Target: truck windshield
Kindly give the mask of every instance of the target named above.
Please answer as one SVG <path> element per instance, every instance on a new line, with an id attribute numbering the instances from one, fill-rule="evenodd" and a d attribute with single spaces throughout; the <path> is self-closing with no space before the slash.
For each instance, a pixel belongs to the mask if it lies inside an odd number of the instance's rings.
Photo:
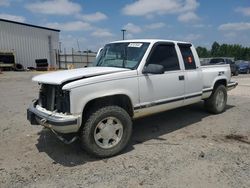
<path id="1" fill-rule="evenodd" d="M 116 67 L 123 68 L 136 69 L 138 65 L 143 57 L 149 45 L 149 43 L 134 42 L 125 42 L 123 43 L 113 43 L 105 45 L 105 46 L 100 54 L 97 59 L 95 64 L 96 66 L 107 67 Z"/>

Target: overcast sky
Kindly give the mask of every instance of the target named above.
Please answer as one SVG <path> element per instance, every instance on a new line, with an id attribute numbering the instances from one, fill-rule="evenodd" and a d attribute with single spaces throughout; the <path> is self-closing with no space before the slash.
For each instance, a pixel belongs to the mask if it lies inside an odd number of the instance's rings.
<path id="1" fill-rule="evenodd" d="M 63 47 L 69 49 L 74 48 L 78 50 L 77 40 L 81 50 L 91 49 L 96 50 L 108 41 L 120 40 L 122 37 L 121 29 L 126 29 L 126 39 L 147 38 L 155 38 L 190 41 L 197 45 L 208 47 L 215 41 L 222 43 L 235 43 L 250 47 L 250 0 L 121 0 L 81 0 L 72 1 L 68 0 L 53 0 L 49 1 L 45 0 L 38 1 L 34 0 L 0 0 L 0 18 L 8 19 L 37 25 L 59 29 L 61 30 L 60 37 Z"/>

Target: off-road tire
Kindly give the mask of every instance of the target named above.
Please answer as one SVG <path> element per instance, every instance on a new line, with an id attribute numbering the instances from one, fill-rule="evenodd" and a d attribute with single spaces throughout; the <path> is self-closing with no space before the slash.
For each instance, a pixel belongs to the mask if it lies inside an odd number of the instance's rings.
<path id="1" fill-rule="evenodd" d="M 227 90 L 225 86 L 223 85 L 219 85 L 215 87 L 211 95 L 208 99 L 205 100 L 205 108 L 206 108 L 208 112 L 215 114 L 218 114 L 224 112 L 226 107 L 227 99 Z M 220 92 L 222 92 L 224 96 L 224 102 L 223 106 L 219 108 L 216 104 L 216 100 L 219 98 L 217 97 Z"/>
<path id="2" fill-rule="evenodd" d="M 125 148 L 128 144 L 131 136 L 132 130 L 132 122 L 131 118 L 127 112 L 122 108 L 117 106 L 107 106 L 95 110 L 91 113 L 90 114 L 85 122 L 86 122 L 83 126 L 81 130 L 81 144 L 83 149 L 88 153 L 97 157 L 103 158 L 110 157 L 117 154 Z M 121 123 L 123 127 L 123 133 L 120 141 L 115 146 L 111 148 L 105 149 L 99 146 L 98 145 L 95 140 L 94 136 L 94 132 L 99 122 L 106 117 L 112 117 L 110 116 L 117 118 Z"/>

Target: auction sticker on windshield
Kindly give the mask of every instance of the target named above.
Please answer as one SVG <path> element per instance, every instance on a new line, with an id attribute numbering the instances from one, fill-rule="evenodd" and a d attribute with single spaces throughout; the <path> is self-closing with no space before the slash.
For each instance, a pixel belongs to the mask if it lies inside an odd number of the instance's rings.
<path id="1" fill-rule="evenodd" d="M 129 47 L 133 47 L 140 48 L 142 45 L 142 43 L 131 43 L 127 46 Z"/>

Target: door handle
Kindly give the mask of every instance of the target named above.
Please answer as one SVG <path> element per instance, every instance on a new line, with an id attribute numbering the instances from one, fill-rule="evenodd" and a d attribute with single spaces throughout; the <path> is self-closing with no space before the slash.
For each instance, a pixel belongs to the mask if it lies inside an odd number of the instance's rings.
<path id="1" fill-rule="evenodd" d="M 179 78 L 179 80 L 185 80 L 185 79 L 184 75 L 180 75 Z"/>

